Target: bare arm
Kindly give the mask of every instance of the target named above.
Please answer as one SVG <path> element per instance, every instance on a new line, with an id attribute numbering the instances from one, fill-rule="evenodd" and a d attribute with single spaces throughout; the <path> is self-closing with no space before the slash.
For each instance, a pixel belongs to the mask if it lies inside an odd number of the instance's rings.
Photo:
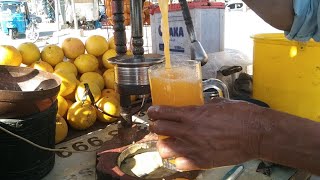
<path id="1" fill-rule="evenodd" d="M 266 160 L 274 162 L 280 164 L 301 169 L 307 170 L 311 172 L 320 175 L 320 123 L 315 122 L 287 114 L 267 109 L 261 114 L 260 119 L 263 123 L 264 122 L 261 141 L 260 150 L 260 157 Z"/>
<path id="2" fill-rule="evenodd" d="M 189 107 L 154 107 L 149 109 L 148 114 L 150 118 L 154 121 L 150 126 L 151 131 L 161 135 L 172 137 L 158 142 L 158 149 L 162 158 L 168 158 L 175 157 L 177 168 L 183 170 L 205 169 L 231 165 L 242 163 L 251 159 L 262 159 L 282 165 L 305 170 L 315 174 L 320 175 L 320 123 L 316 122 L 273 110 L 260 107 L 249 103 L 238 101 L 233 101 L 222 99 L 215 99 L 213 102 L 200 107 L 191 106 Z"/>
<path id="3" fill-rule="evenodd" d="M 293 0 L 243 0 L 253 11 L 265 21 L 272 26 L 276 28 L 281 30 L 290 31 L 293 22 L 294 16 L 293 4 Z"/>

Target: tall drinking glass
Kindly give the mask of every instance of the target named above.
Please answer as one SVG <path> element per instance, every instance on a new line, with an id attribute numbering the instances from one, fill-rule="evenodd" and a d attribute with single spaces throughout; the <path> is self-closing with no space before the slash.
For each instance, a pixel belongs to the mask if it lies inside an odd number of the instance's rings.
<path id="1" fill-rule="evenodd" d="M 153 105 L 183 106 L 194 105 L 203 105 L 204 103 L 202 82 L 202 78 L 201 65 L 199 62 L 190 60 L 185 60 L 187 61 L 171 62 L 171 69 L 166 69 L 164 64 L 155 65 L 149 68 L 149 76 L 151 92 L 152 100 Z M 175 169 L 174 163 L 174 159 L 170 159 L 168 160 L 164 160 L 164 166 L 170 169 Z M 159 135 L 159 139 L 164 139 L 168 137 Z"/>

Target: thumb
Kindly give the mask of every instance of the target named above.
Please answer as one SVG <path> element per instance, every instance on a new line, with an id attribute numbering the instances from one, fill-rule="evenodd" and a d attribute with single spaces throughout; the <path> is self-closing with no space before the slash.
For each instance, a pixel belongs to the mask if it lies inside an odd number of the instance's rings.
<path id="1" fill-rule="evenodd" d="M 160 106 L 152 106 L 148 109 L 147 113 L 150 118 L 154 120 L 162 120 L 175 121 L 180 122 L 184 114 L 183 108 L 181 107 Z"/>
<path id="2" fill-rule="evenodd" d="M 189 171 L 198 170 L 202 169 L 195 163 L 195 161 L 188 157 L 179 157 L 174 160 L 175 164 L 177 170 L 182 171 Z"/>

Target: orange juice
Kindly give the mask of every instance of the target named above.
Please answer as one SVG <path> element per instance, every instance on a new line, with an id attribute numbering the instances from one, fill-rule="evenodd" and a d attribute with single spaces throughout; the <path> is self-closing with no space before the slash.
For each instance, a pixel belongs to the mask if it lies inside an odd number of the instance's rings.
<path id="1" fill-rule="evenodd" d="M 165 65 L 157 65 L 149 68 L 149 77 L 152 100 L 153 105 L 185 106 L 192 105 L 200 105 L 204 104 L 203 91 L 202 84 L 201 67 L 199 62 L 193 61 L 185 61 L 177 63 L 171 62 L 170 57 L 170 36 L 169 31 L 168 10 L 168 6 L 169 0 L 159 0 L 159 5 L 161 12 L 162 16 L 161 20 L 161 24 L 163 35 L 165 61 Z M 176 163 L 174 159 L 167 159 L 166 162 L 171 165 L 165 167 L 169 168 Z M 165 136 L 159 136 L 160 139 L 164 139 L 168 137 Z"/>
<path id="2" fill-rule="evenodd" d="M 171 68 L 170 57 L 170 38 L 169 27 L 168 12 L 168 8 L 169 0 L 160 0 L 158 1 L 161 13 L 161 30 L 163 33 L 162 40 L 163 38 L 164 48 L 164 53 L 166 61 L 165 62 L 165 66 L 167 69 Z"/>
<path id="3" fill-rule="evenodd" d="M 157 65 L 150 68 L 149 71 L 150 84 L 152 100 L 152 104 L 155 105 L 183 106 L 194 105 L 203 105 L 204 103 L 202 83 L 201 68 L 199 63 L 195 61 L 183 61 L 171 63 L 171 68 L 167 69 L 162 65 Z"/>

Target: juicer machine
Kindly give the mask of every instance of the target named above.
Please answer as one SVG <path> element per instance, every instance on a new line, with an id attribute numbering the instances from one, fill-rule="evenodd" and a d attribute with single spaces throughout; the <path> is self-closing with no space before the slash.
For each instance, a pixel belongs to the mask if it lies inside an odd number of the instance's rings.
<path id="1" fill-rule="evenodd" d="M 130 0 L 131 24 L 131 38 L 133 55 L 129 56 L 125 55 L 127 50 L 126 43 L 126 36 L 124 22 L 124 4 L 123 0 L 113 0 L 112 4 L 114 27 L 113 25 L 114 33 L 114 39 L 116 47 L 117 57 L 111 59 L 110 63 L 114 64 L 116 88 L 116 90 L 120 95 L 121 117 L 121 123 L 123 127 L 132 127 L 132 115 L 135 114 L 132 110 L 130 96 L 133 95 L 145 95 L 150 94 L 150 91 L 148 75 L 148 69 L 150 66 L 164 62 L 164 56 L 157 54 L 144 54 L 143 41 L 143 27 L 142 14 L 143 0 Z M 186 0 L 179 0 L 183 15 L 187 28 L 191 43 L 191 59 L 193 60 L 200 61 L 202 65 L 206 64 L 208 57 L 201 44 L 196 38 L 192 21 L 188 5 Z"/>

